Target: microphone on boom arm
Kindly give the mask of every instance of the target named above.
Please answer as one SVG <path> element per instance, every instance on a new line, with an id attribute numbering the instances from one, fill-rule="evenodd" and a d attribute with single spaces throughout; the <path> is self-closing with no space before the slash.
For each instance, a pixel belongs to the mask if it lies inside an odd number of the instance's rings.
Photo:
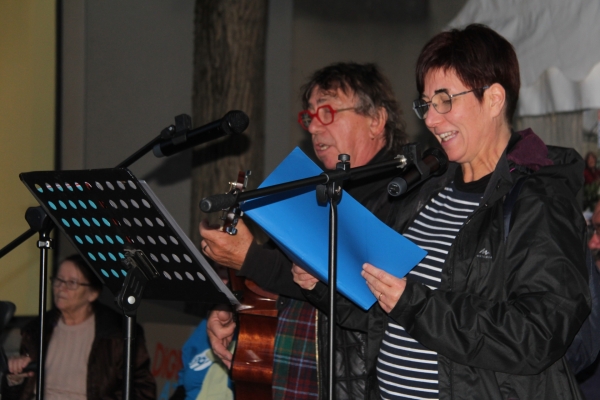
<path id="1" fill-rule="evenodd" d="M 153 152 L 156 157 L 170 156 L 181 151 L 195 146 L 221 137 L 227 135 L 242 133 L 249 126 L 249 117 L 242 111 L 234 110 L 229 112 L 222 118 L 195 129 L 191 130 L 191 119 L 189 115 L 183 114 L 176 117 L 176 126 L 171 125 L 163 131 L 167 139 L 157 144 L 153 148 Z"/>
<path id="2" fill-rule="evenodd" d="M 438 176 L 444 173 L 448 167 L 448 159 L 446 154 L 442 149 L 436 148 L 430 148 L 423 153 L 422 160 L 416 156 L 416 146 L 408 150 L 413 150 L 409 154 L 409 158 L 412 158 L 414 162 L 410 165 L 397 177 L 392 180 L 388 185 L 388 194 L 394 197 L 399 196 L 407 192 L 422 182 L 433 176 Z"/>

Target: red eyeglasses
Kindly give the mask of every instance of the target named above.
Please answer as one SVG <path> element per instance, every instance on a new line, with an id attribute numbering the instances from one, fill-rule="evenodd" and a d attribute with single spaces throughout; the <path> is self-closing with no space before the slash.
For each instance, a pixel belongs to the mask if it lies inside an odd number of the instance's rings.
<path id="1" fill-rule="evenodd" d="M 303 110 L 298 113 L 298 122 L 304 130 L 308 130 L 309 127 L 314 117 L 316 117 L 319 122 L 324 125 L 328 125 L 334 122 L 334 115 L 335 113 L 349 110 L 353 110 L 357 107 L 353 107 L 335 110 L 329 105 L 325 105 L 318 107 L 315 113 L 312 113 L 308 110 Z"/>

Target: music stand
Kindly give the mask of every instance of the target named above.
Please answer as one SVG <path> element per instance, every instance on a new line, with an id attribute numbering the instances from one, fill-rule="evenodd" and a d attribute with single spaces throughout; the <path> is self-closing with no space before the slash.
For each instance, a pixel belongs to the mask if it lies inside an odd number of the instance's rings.
<path id="1" fill-rule="evenodd" d="M 213 303 L 240 304 L 236 298 L 178 225 L 146 183 L 139 180 L 126 168 L 72 171 L 48 171 L 21 173 L 20 178 L 48 215 L 65 235 L 100 279 L 114 293 L 126 319 L 124 399 L 129 399 L 131 374 L 131 356 L 136 310 L 142 298 L 165 300 L 195 301 Z"/>

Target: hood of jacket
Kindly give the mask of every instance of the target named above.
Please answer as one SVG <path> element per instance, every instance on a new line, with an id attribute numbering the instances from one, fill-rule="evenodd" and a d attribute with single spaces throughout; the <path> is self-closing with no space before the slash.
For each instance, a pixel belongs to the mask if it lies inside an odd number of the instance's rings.
<path id="1" fill-rule="evenodd" d="M 528 172 L 534 172 L 558 179 L 570 190 L 573 195 L 577 195 L 583 184 L 584 180 L 583 173 L 584 167 L 584 163 L 582 158 L 574 149 L 555 146 L 546 146 L 540 138 L 529 128 L 513 134 L 506 150 L 506 156 L 511 172 L 515 169 L 523 170 L 528 169 Z"/>

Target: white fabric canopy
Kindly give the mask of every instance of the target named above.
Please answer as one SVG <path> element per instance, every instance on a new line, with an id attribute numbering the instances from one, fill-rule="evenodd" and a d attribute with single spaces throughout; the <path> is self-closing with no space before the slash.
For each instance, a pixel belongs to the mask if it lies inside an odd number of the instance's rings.
<path id="1" fill-rule="evenodd" d="M 518 115 L 540 115 L 557 112 L 565 112 L 585 109 L 600 108 L 600 0 L 469 0 L 453 21 L 450 22 L 449 27 L 463 27 L 474 22 L 486 24 L 498 32 L 514 45 L 519 61 L 521 72 L 521 88 Z"/>

